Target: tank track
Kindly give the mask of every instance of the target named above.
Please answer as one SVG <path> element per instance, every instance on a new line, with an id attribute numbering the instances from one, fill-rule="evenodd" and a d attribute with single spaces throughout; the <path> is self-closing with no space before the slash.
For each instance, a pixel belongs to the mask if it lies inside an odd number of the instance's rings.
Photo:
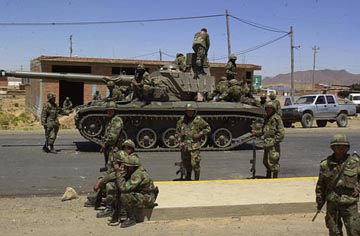
<path id="1" fill-rule="evenodd" d="M 87 114 L 81 118 L 77 125 L 80 133 L 84 138 L 92 142 L 99 144 L 101 143 L 101 137 L 97 135 L 93 136 L 94 137 L 90 136 L 84 131 L 83 122 L 87 119 L 91 118 L 103 120 L 102 125 L 103 125 L 102 129 L 106 128 L 104 124 L 107 119 L 107 114 Z M 245 133 L 235 138 L 232 138 L 230 146 L 223 147 L 207 146 L 201 148 L 202 151 L 225 151 L 234 149 L 245 143 L 246 143 L 254 139 L 249 133 Z M 176 115 L 168 115 L 138 114 L 126 114 L 121 116 L 125 124 L 129 119 L 129 121 L 138 119 L 138 118 L 142 119 L 163 120 L 173 120 L 174 123 L 182 116 Z M 261 118 L 257 116 L 243 115 L 209 115 L 204 114 L 199 115 L 210 123 L 213 120 L 227 119 L 231 118 L 240 121 L 248 120 L 252 121 Z M 173 148 L 161 147 L 157 146 L 152 148 L 144 148 L 138 147 L 137 150 L 139 152 L 168 152 L 179 151 L 179 148 Z M 259 140 L 255 141 L 259 143 Z"/>

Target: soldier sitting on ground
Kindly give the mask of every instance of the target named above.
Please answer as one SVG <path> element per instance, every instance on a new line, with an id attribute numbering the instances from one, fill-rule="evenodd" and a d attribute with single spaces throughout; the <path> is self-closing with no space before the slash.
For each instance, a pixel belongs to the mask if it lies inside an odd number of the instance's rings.
<path id="1" fill-rule="evenodd" d="M 67 115 L 69 115 L 73 110 L 73 105 L 69 97 L 66 97 L 65 101 L 63 103 L 62 110 L 62 114 Z"/>

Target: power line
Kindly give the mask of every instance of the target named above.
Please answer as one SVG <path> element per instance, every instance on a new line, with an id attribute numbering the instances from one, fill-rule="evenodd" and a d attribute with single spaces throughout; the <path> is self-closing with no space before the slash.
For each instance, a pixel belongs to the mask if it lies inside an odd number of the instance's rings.
<path id="1" fill-rule="evenodd" d="M 232 15 L 228 15 L 231 17 L 239 21 L 252 26 L 258 28 L 269 31 L 280 33 L 288 33 L 288 31 L 283 31 L 285 30 L 278 29 L 271 27 L 267 26 L 257 23 L 246 20 L 236 17 Z"/>
<path id="2" fill-rule="evenodd" d="M 233 53 L 237 55 L 238 55 L 247 53 L 261 48 L 277 41 L 289 35 L 291 33 L 287 33 L 279 37 L 274 39 L 261 44 L 257 45 L 239 52 Z M 214 59 L 215 61 L 229 58 L 227 56 L 223 56 L 223 57 L 216 58 Z"/>
<path id="3" fill-rule="evenodd" d="M 165 18 L 153 19 L 131 20 L 109 21 L 104 21 L 82 22 L 52 22 L 54 23 L 49 22 L 39 23 L 41 22 L 28 23 L 24 22 L 16 23 L 7 23 L 5 22 L 1 23 L 0 21 L 0 26 L 56 26 L 77 25 L 89 25 L 110 24 L 116 24 L 131 23 L 152 22 L 171 21 L 186 20 L 195 19 L 208 18 L 224 16 L 224 14 L 215 14 L 215 15 L 193 16 L 187 17 Z"/>

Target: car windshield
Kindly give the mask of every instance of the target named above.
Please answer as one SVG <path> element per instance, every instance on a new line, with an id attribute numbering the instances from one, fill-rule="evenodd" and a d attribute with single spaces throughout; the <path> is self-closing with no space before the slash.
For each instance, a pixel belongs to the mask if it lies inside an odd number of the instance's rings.
<path id="1" fill-rule="evenodd" d="M 305 97 L 301 97 L 294 103 L 297 104 L 312 104 L 314 101 L 316 97 L 317 96 L 303 96 Z"/>

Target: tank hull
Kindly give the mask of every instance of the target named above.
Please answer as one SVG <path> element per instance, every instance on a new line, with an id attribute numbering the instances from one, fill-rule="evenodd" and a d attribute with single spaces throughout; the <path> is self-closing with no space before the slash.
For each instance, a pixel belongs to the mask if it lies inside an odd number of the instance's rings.
<path id="1" fill-rule="evenodd" d="M 175 132 L 176 124 L 180 117 L 184 115 L 184 107 L 188 102 L 184 101 L 168 102 L 153 102 L 144 106 L 144 102 L 136 102 L 131 102 L 118 104 L 116 110 L 116 114 L 120 114 L 124 123 L 124 130 L 121 139 L 130 138 L 136 143 L 138 150 L 144 150 L 148 151 L 155 150 L 172 150 L 177 148 L 178 144 L 174 136 Z M 212 132 L 205 137 L 203 141 L 203 149 L 216 150 L 230 149 L 233 139 L 238 138 L 251 131 L 251 125 L 253 121 L 264 117 L 264 112 L 262 108 L 252 106 L 240 103 L 222 102 L 190 102 L 198 108 L 197 114 L 204 118 L 212 128 Z M 106 124 L 110 121 L 107 115 L 107 108 L 103 105 L 85 105 L 76 108 L 75 123 L 81 134 L 85 139 L 95 143 L 100 144 L 105 131 Z"/>

